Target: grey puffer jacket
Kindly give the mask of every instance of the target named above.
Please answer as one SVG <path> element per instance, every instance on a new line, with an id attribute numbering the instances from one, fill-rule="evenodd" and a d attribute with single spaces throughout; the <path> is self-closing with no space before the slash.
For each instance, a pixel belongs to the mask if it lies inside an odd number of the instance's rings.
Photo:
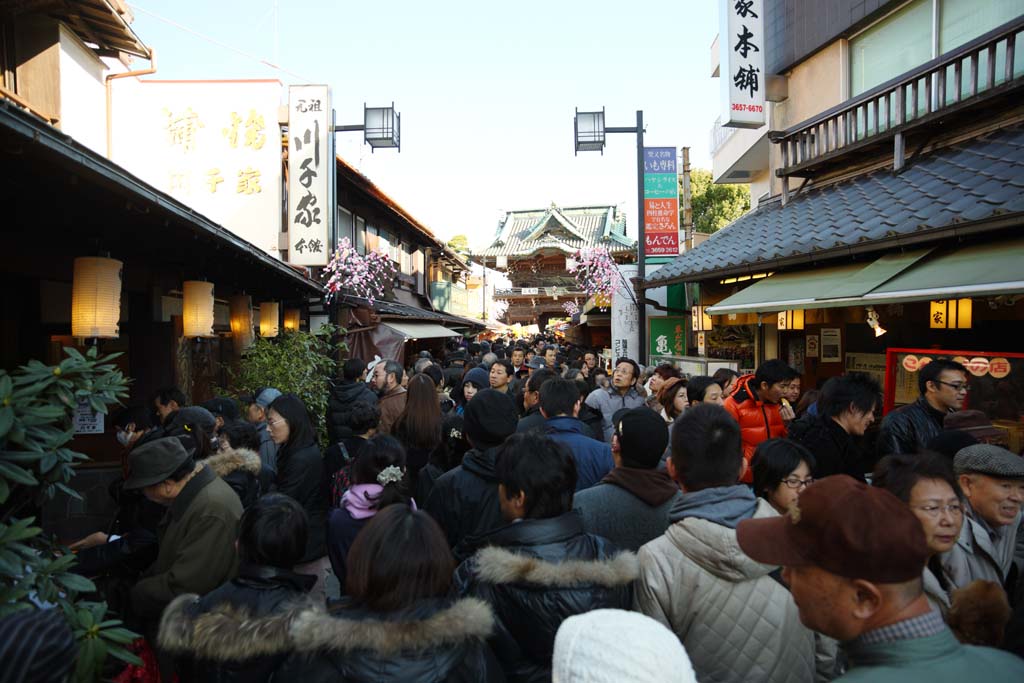
<path id="1" fill-rule="evenodd" d="M 637 610 L 659 621 L 677 635 L 689 655 L 698 679 L 705 683 L 793 683 L 815 681 L 815 634 L 801 624 L 795 604 L 787 588 L 770 575 L 776 568 L 758 563 L 746 556 L 739 547 L 734 529 L 699 518 L 687 517 L 669 527 L 665 534 L 643 546 L 639 552 L 640 572 L 634 605 Z M 777 514 L 766 501 L 759 499 L 754 518 L 773 516 Z"/>

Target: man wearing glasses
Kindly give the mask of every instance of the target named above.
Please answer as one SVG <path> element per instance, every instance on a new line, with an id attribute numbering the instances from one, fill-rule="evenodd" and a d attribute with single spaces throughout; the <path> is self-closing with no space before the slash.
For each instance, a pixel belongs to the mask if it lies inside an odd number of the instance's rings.
<path id="1" fill-rule="evenodd" d="M 936 359 L 924 366 L 919 372 L 918 381 L 920 396 L 917 401 L 893 411 L 883 419 L 877 443 L 878 456 L 903 453 L 916 454 L 925 449 L 929 441 L 943 430 L 943 420 L 947 414 L 962 409 L 969 390 L 967 369 L 960 363 L 945 359 Z"/>

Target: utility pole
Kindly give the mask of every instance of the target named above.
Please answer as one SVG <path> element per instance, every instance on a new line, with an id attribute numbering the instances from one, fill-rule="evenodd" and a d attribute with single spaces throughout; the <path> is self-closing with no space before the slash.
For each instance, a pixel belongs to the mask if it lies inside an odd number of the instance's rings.
<path id="1" fill-rule="evenodd" d="M 682 147 L 682 194 L 681 198 L 682 202 L 682 235 L 680 241 L 680 253 L 693 247 L 693 223 L 692 200 L 689 155 L 689 147 Z"/>

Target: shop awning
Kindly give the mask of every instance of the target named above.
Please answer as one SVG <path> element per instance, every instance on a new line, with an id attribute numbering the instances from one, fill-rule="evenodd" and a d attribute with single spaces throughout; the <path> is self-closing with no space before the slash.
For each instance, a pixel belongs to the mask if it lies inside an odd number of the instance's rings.
<path id="1" fill-rule="evenodd" d="M 867 265 L 853 264 L 800 272 L 778 273 L 756 283 L 710 307 L 707 312 L 714 314 L 768 312 L 806 308 L 826 308 L 856 305 L 895 303 L 966 296 L 992 295 L 1024 291 L 1024 279 L 1019 265 L 1024 257 L 1024 239 L 972 246 L 948 252 L 925 249 L 886 255 Z"/>
<path id="2" fill-rule="evenodd" d="M 387 321 L 380 324 L 392 329 L 407 338 L 415 339 L 434 338 L 443 338 L 459 336 L 459 333 L 434 323 L 408 322 L 401 322 Z"/>

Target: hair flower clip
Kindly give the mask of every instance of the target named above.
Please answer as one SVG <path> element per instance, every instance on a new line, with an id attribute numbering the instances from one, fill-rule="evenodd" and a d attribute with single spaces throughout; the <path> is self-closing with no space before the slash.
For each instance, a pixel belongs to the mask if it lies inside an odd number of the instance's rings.
<path id="1" fill-rule="evenodd" d="M 382 486 L 386 486 L 391 483 L 396 483 L 401 481 L 404 475 L 402 469 L 397 466 L 392 465 L 385 468 L 377 475 L 377 482 Z"/>

